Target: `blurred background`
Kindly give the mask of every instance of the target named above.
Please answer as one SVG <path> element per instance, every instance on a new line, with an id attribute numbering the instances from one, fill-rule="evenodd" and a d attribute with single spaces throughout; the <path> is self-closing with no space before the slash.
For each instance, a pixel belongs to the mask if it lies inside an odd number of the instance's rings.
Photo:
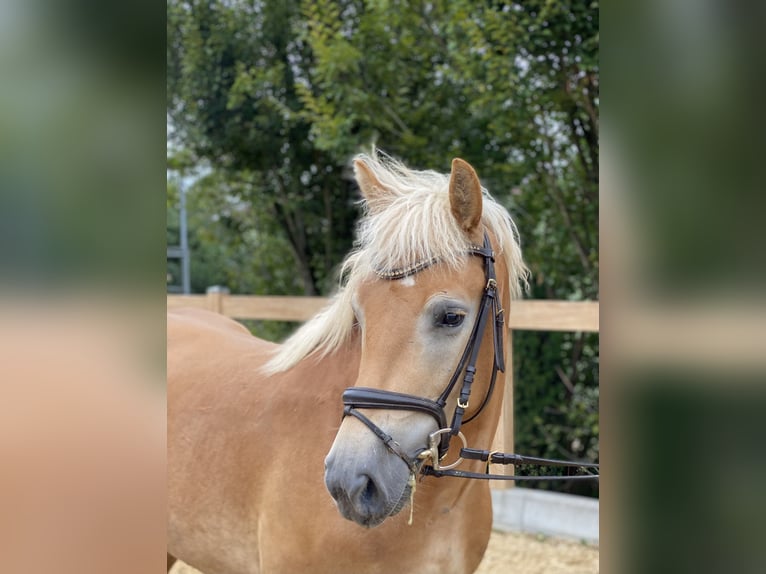
<path id="1" fill-rule="evenodd" d="M 374 144 L 413 167 L 448 172 L 452 157 L 462 157 L 475 167 L 484 186 L 512 213 L 520 231 L 525 257 L 533 272 L 530 299 L 599 300 L 598 226 L 599 124 L 598 4 L 435 2 L 294 1 L 275 0 L 260 2 L 168 2 L 168 245 L 181 245 L 180 192 L 184 193 L 188 238 L 190 292 L 203 293 L 210 285 L 222 285 L 235 294 L 326 295 L 338 287 L 337 267 L 351 247 L 360 196 L 350 168 L 350 158 Z M 537 456 L 599 461 L 598 333 L 514 331 L 515 450 Z M 597 496 L 597 482 L 527 483 L 531 486 Z M 249 324 L 256 334 L 279 341 L 297 325 L 269 323 Z M 183 290 L 181 257 L 169 257 L 169 291 Z"/>
<path id="2" fill-rule="evenodd" d="M 165 258 L 165 124 L 164 7 L 140 1 L 129 3 L 32 0 L 0 0 L 0 461 L 0 572 L 60 574 L 161 572 L 165 564 Z"/>

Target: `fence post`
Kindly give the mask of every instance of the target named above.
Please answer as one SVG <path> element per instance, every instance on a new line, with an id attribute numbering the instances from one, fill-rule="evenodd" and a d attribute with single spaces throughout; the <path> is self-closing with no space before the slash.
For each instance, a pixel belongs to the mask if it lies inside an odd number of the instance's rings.
<path id="1" fill-rule="evenodd" d="M 504 374 L 504 389 L 501 410 L 497 428 L 491 449 L 506 452 L 514 452 L 514 390 L 513 367 L 513 342 L 512 337 L 513 329 L 506 331 L 507 339 L 506 370 Z M 494 489 L 506 489 L 516 485 L 511 481 L 490 481 L 490 487 Z M 514 471 L 514 465 L 495 466 L 492 471 L 501 474 L 512 475 Z"/>
<path id="2" fill-rule="evenodd" d="M 508 348 L 505 377 L 505 383 L 503 407 L 503 442 L 504 452 L 515 452 L 514 415 L 514 386 L 513 337 L 513 330 L 508 329 Z M 515 473 L 515 465 L 509 465 L 505 467 L 505 474 L 511 475 Z M 502 481 L 506 488 L 516 484 L 511 481 Z"/>
<path id="3" fill-rule="evenodd" d="M 223 314 L 224 309 L 223 304 L 223 297 L 231 292 L 227 287 L 217 286 L 209 286 L 206 291 L 208 309 L 219 314 Z"/>

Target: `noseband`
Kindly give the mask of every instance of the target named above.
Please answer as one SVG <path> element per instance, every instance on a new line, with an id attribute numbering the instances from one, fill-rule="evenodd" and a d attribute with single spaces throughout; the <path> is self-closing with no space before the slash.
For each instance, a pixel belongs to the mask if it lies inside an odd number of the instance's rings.
<path id="1" fill-rule="evenodd" d="M 505 372 L 503 341 L 504 314 L 499 297 L 494 265 L 494 254 L 486 231 L 483 246 L 470 246 L 467 252 L 483 259 L 486 280 L 476 320 L 459 362 L 446 387 L 436 400 L 380 389 L 361 387 L 350 387 L 343 392 L 344 416 L 354 416 L 369 428 L 391 452 L 402 459 L 410 469 L 413 476 L 419 472 L 435 476 L 454 476 L 466 478 L 492 478 L 506 480 L 533 480 L 582 479 L 598 478 L 598 475 L 540 477 L 497 475 L 450 470 L 465 458 L 487 461 L 487 470 L 490 464 L 524 464 L 598 468 L 598 465 L 585 465 L 568 462 L 472 449 L 467 448 L 465 439 L 460 431 L 461 427 L 479 415 L 489 402 L 493 393 L 498 371 Z M 438 430 L 429 436 L 429 448 L 421 450 L 414 458 L 409 456 L 394 439 L 363 414 L 358 409 L 383 409 L 417 411 L 427 414 L 436 421 Z M 488 390 L 474 414 L 465 419 L 476 371 L 476 364 L 488 321 L 492 325 L 494 357 Z M 405 269 L 378 273 L 380 277 L 392 280 L 411 276 L 438 261 L 429 259 Z M 463 443 L 459 460 L 448 466 L 441 466 L 439 462 L 445 458 L 453 436 L 459 436 Z M 462 385 L 449 426 L 444 408 L 462 375 Z M 426 459 L 431 459 L 431 465 L 418 466 Z"/>

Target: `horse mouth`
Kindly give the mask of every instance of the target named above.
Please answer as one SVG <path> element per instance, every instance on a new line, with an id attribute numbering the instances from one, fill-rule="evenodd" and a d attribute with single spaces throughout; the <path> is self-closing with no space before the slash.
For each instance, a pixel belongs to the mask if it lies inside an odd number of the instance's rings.
<path id="1" fill-rule="evenodd" d="M 376 526 L 388 518 L 396 515 L 400 512 L 411 502 L 414 504 L 413 493 L 415 481 L 420 474 L 420 470 L 424 464 L 424 460 L 418 460 L 416 463 L 414 476 L 410 475 L 408 480 L 405 484 L 401 494 L 398 499 L 385 516 L 375 523 L 369 526 L 370 527 Z"/>
<path id="2" fill-rule="evenodd" d="M 406 507 L 411 498 L 412 487 L 408 482 L 405 487 L 399 499 L 388 514 L 386 518 L 395 516 L 397 514 Z"/>

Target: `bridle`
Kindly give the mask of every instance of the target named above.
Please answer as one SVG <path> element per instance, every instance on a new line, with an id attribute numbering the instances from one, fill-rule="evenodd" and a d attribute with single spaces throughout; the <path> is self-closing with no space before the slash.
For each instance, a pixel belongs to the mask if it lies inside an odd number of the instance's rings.
<path id="1" fill-rule="evenodd" d="M 446 387 L 436 400 L 398 392 L 362 387 L 350 387 L 343 392 L 344 416 L 353 416 L 370 429 L 391 452 L 403 460 L 410 470 L 412 481 L 418 472 L 437 477 L 450 476 L 464 478 L 507 480 L 572 480 L 599 479 L 599 474 L 561 476 L 526 476 L 489 474 L 489 464 L 537 465 L 588 468 L 599 468 L 598 464 L 579 463 L 568 461 L 530 457 L 509 453 L 468 448 L 465 437 L 460 431 L 462 426 L 477 417 L 487 405 L 493 393 L 498 372 L 504 372 L 505 366 L 503 346 L 504 314 L 499 297 L 494 265 L 495 258 L 488 235 L 485 231 L 483 246 L 469 246 L 467 253 L 481 257 L 483 261 L 486 281 L 479 307 L 479 312 L 460 360 Z M 409 456 L 394 439 L 363 414 L 359 409 L 385 409 L 418 411 L 435 418 L 438 430 L 429 435 L 429 447 L 420 451 L 415 457 Z M 479 353 L 488 321 L 492 325 L 494 356 L 492 370 L 487 392 L 475 413 L 466 418 Z M 402 269 L 377 273 L 381 278 L 395 280 L 412 275 L 439 261 L 433 258 Z M 463 443 L 458 460 L 448 465 L 441 465 L 453 436 L 458 436 Z M 486 461 L 486 473 L 480 473 L 453 469 L 465 459 Z M 449 424 L 444 410 L 449 397 L 463 374 L 457 404 Z"/>

